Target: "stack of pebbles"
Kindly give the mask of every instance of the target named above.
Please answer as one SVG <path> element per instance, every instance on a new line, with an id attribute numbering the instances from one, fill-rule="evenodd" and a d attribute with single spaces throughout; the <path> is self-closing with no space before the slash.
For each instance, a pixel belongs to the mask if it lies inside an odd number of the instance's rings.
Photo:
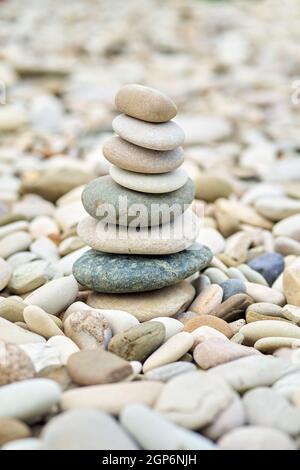
<path id="1" fill-rule="evenodd" d="M 210 262 L 212 255 L 208 248 L 194 244 L 199 230 L 198 219 L 189 207 L 194 199 L 194 185 L 184 170 L 177 168 L 183 163 L 183 151 L 180 146 L 184 140 L 184 132 L 172 119 L 177 114 L 177 107 L 171 99 L 159 91 L 139 85 L 126 85 L 120 89 L 116 96 L 116 107 L 122 113 L 113 120 L 113 129 L 119 135 L 109 138 L 104 145 L 103 152 L 111 164 L 110 175 L 98 178 L 89 183 L 83 191 L 82 200 L 85 209 L 91 217 L 85 219 L 78 225 L 78 234 L 85 243 L 92 248 L 76 261 L 73 267 L 74 276 L 81 285 L 96 292 L 112 294 L 139 293 L 176 285 L 194 273 L 202 269 Z"/>

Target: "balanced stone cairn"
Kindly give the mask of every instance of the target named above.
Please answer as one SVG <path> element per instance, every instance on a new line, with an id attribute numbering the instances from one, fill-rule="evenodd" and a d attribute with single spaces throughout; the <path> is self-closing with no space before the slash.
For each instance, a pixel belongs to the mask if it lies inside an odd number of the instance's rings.
<path id="1" fill-rule="evenodd" d="M 183 161 L 183 150 L 181 146 L 184 140 L 184 131 L 171 119 L 176 116 L 177 108 L 174 102 L 166 95 L 156 90 L 140 85 L 126 85 L 121 88 L 116 96 L 116 107 L 122 113 L 113 120 L 113 129 L 118 135 L 110 138 L 104 143 L 103 152 L 106 158 L 111 164 L 110 175 L 98 178 L 90 182 L 83 191 L 82 198 L 83 206 L 90 216 L 79 223 L 78 234 L 85 243 L 92 248 L 76 261 L 73 267 L 74 276 L 80 284 L 96 292 L 110 294 L 138 293 L 160 289 L 175 285 L 179 286 L 180 282 L 202 269 L 211 261 L 212 253 L 206 246 L 194 244 L 199 232 L 199 220 L 190 207 L 194 197 L 194 185 L 184 170 L 179 168 Z"/>

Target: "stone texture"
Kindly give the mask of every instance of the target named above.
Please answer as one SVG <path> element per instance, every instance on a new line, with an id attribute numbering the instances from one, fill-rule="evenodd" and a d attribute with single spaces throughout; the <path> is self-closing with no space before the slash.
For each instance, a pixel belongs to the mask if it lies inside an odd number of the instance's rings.
<path id="1" fill-rule="evenodd" d="M 11 292 L 17 294 L 24 294 L 32 291 L 40 287 L 45 284 L 49 281 L 56 277 L 61 277 L 60 272 L 53 263 L 46 260 L 38 260 L 23 264 L 15 269 L 14 270 L 8 286 L 10 291 Z"/>
<path id="2" fill-rule="evenodd" d="M 223 293 L 223 298 L 222 300 L 223 302 L 234 295 L 242 293 L 246 293 L 246 287 L 243 281 L 238 279 L 228 279 L 220 284 L 221 289 L 222 287 Z"/>
<path id="3" fill-rule="evenodd" d="M 213 450 L 217 448 L 213 443 L 199 434 L 185 429 L 176 425 L 158 413 L 145 406 L 137 404 L 133 404 L 127 406 L 122 412 L 120 417 L 121 423 L 141 446 L 144 450 L 181 450 Z M 160 432 L 156 432 L 159 428 Z"/>
<path id="4" fill-rule="evenodd" d="M 83 285 L 96 292 L 109 293 L 120 293 L 141 292 L 163 288 L 177 283 L 194 273 L 202 269 L 210 262 L 212 255 L 211 251 L 202 245 L 199 249 L 191 249 L 175 254 L 149 257 L 122 255 L 117 255 L 99 252 L 91 250 L 82 256 L 73 266 L 73 273 L 78 282 Z"/>
<path id="5" fill-rule="evenodd" d="M 116 355 L 106 351 L 98 349 L 93 350 L 84 350 L 75 353 L 70 356 L 67 363 L 67 369 L 72 379 L 76 384 L 85 386 L 109 383 L 119 382 L 125 379 L 132 374 L 132 368 L 129 362 L 126 361 Z"/>
<path id="6" fill-rule="evenodd" d="M 6 343 L 21 344 L 43 342 L 46 340 L 41 336 L 35 333 L 28 331 L 13 323 L 5 319 L 0 317 L 0 340 Z"/>
<path id="7" fill-rule="evenodd" d="M 177 106 L 167 95 L 155 89 L 137 84 L 132 84 L 128 85 L 125 85 L 116 93 L 115 102 L 117 108 L 120 112 L 135 118 L 150 122 L 159 123 L 168 121 L 176 116 L 177 112 Z"/>
<path id="8" fill-rule="evenodd" d="M 129 227 L 121 226 L 107 225 L 90 217 L 82 220 L 79 224 L 77 230 L 80 237 L 88 246 L 95 250 L 109 253 L 130 254 L 140 254 L 155 255 L 170 254 L 182 251 L 190 247 L 196 240 L 199 229 L 199 220 L 195 214 L 189 209 L 168 224 L 149 228 L 145 227 L 138 230 Z"/>
<path id="9" fill-rule="evenodd" d="M 26 380 L 3 386 L 0 389 L 0 418 L 8 417 L 21 419 L 26 421 L 39 416 L 47 412 L 58 402 L 61 392 L 60 388 L 54 381 L 46 379 L 35 379 L 33 380 Z"/>
<path id="10" fill-rule="evenodd" d="M 279 254 L 274 252 L 275 253 L 266 253 L 255 258 L 247 263 L 251 268 L 259 272 L 267 281 L 270 286 L 273 284 L 278 277 L 284 270 L 284 260 L 283 256 Z"/>
<path id="11" fill-rule="evenodd" d="M 148 357 L 143 366 L 143 372 L 145 373 L 154 368 L 162 366 L 166 364 L 174 362 L 182 357 L 186 353 L 190 350 L 193 344 L 193 338 L 191 334 L 186 332 L 180 332 L 173 336 L 157 349 Z"/>
<path id="12" fill-rule="evenodd" d="M 72 410 L 61 414 L 53 419 L 44 427 L 42 432 L 43 448 L 45 450 L 110 450 L 137 450 L 136 445 L 130 437 L 112 417 L 105 413 L 96 410 L 88 409 L 83 410 Z"/>
<path id="13" fill-rule="evenodd" d="M 228 385 L 221 379 L 212 375 L 210 376 L 202 372 L 197 372 L 192 372 L 178 376 L 169 381 L 164 387 L 155 405 L 155 409 L 169 419 L 177 424 L 190 429 L 199 429 L 211 423 L 217 415 L 229 405 L 235 394 Z"/>
<path id="14" fill-rule="evenodd" d="M 243 399 L 248 417 L 249 423 L 253 425 L 259 425 L 277 429 L 285 433 L 292 435 L 298 435 L 300 431 L 300 410 L 294 407 L 282 396 L 272 389 L 264 387 L 260 387 L 248 392 Z"/>
<path id="15" fill-rule="evenodd" d="M 125 170 L 146 174 L 153 174 L 166 173 L 179 167 L 183 162 L 183 149 L 180 147 L 167 151 L 159 151 L 143 148 L 126 141 L 117 136 L 113 136 L 106 140 L 103 145 L 102 150 L 104 155 L 109 162 Z"/>
<path id="16" fill-rule="evenodd" d="M 258 354 L 258 352 L 256 349 L 241 345 L 233 343 L 229 341 L 218 338 L 211 338 L 197 345 L 193 352 L 193 356 L 196 363 L 203 369 L 208 369 L 240 358 Z"/>
<path id="17" fill-rule="evenodd" d="M 235 360 L 235 361 L 212 368 L 208 373 L 209 374 L 217 375 L 227 382 L 233 389 L 240 393 L 243 393 L 253 388 L 261 386 L 271 386 L 279 379 L 288 367 L 286 362 L 280 359 L 267 356 L 260 356 L 252 356 Z"/>
<path id="18" fill-rule="evenodd" d="M 6 344 L 0 341 L 0 385 L 4 385 L 15 382 L 19 381 L 33 378 L 35 375 L 35 370 L 31 360 L 29 356 L 20 348 L 14 344 Z"/>
<path id="19" fill-rule="evenodd" d="M 285 297 L 281 292 L 271 288 L 261 285 L 250 282 L 246 283 L 247 294 L 252 297 L 254 301 L 259 303 L 262 302 L 267 302 L 282 306 L 285 302 Z"/>
<path id="20" fill-rule="evenodd" d="M 292 305 L 300 307 L 300 261 L 298 258 L 296 261 L 288 265 L 285 269 L 283 275 L 283 284 L 284 294 L 286 298 L 288 304 L 292 304 Z"/>
<path id="21" fill-rule="evenodd" d="M 0 418 L 0 447 L 7 443 L 16 440 L 20 439 L 24 439 L 30 436 L 31 434 L 30 428 L 24 423 L 16 419 L 12 418 Z"/>
<path id="22" fill-rule="evenodd" d="M 138 403 L 153 406 L 161 392 L 163 387 L 163 383 L 148 381 L 135 381 L 137 382 L 97 385 L 74 389 L 64 392 L 61 397 L 60 404 L 63 410 L 78 408 L 94 408 L 117 416 L 126 405 Z"/>
<path id="23" fill-rule="evenodd" d="M 285 322 L 274 320 L 264 320 L 262 321 L 253 322 L 242 327 L 240 331 L 244 337 L 244 343 L 248 345 L 252 345 L 260 339 L 268 337 L 288 337 L 298 339 L 300 339 L 300 329 L 298 326 Z"/>
<path id="24" fill-rule="evenodd" d="M 78 291 L 78 284 L 72 275 L 69 276 L 55 279 L 42 286 L 27 296 L 24 302 L 28 305 L 35 305 L 41 308 L 50 314 L 57 315 L 67 308 L 76 298 Z"/>
<path id="25" fill-rule="evenodd" d="M 224 334 L 227 338 L 231 338 L 233 334 L 231 329 L 227 322 L 226 322 L 220 318 L 216 317 L 212 315 L 200 315 L 187 321 L 184 326 L 184 331 L 191 332 L 202 326 L 208 326 L 217 330 Z"/>
<path id="26" fill-rule="evenodd" d="M 236 320 L 243 316 L 246 310 L 253 302 L 252 298 L 248 295 L 244 294 L 236 294 L 228 298 L 225 302 L 224 302 L 212 311 L 211 314 L 226 321 L 231 322 Z"/>
<path id="27" fill-rule="evenodd" d="M 132 327 L 114 336 L 111 340 L 108 346 L 109 351 L 128 361 L 135 361 L 144 362 L 163 342 L 165 338 L 165 328 L 162 323 L 155 321 L 146 322 L 137 326 Z"/>
<path id="28" fill-rule="evenodd" d="M 53 336 L 63 335 L 62 330 L 56 324 L 54 321 L 44 310 L 36 306 L 32 305 L 25 308 L 23 313 L 24 319 L 29 329 L 34 332 L 42 336 L 47 339 Z"/>
<path id="29" fill-rule="evenodd" d="M 105 348 L 111 338 L 111 332 L 108 321 L 106 319 L 101 313 L 91 309 L 84 309 L 78 310 L 69 315 L 64 324 L 64 330 L 66 335 L 81 349 L 86 349 Z"/>
<path id="30" fill-rule="evenodd" d="M 122 138 L 127 141 L 138 146 L 154 150 L 164 151 L 167 150 L 171 150 L 179 146 L 184 142 L 185 134 L 179 125 L 172 121 L 156 124 L 138 120 L 123 114 L 115 118 L 112 123 L 113 130 Z"/>
<path id="31" fill-rule="evenodd" d="M 154 291 L 142 293 L 124 294 L 120 295 L 91 293 L 88 297 L 87 302 L 91 307 L 95 308 L 115 310 L 123 310 L 130 313 L 142 322 L 150 320 L 162 316 L 173 316 L 181 312 L 185 311 L 188 306 L 191 302 L 195 294 L 195 289 L 190 283 L 184 281 L 178 284 Z"/>
<path id="32" fill-rule="evenodd" d="M 172 363 L 161 366 L 150 370 L 144 374 L 144 378 L 148 380 L 152 380 L 156 381 L 167 382 L 176 376 L 197 370 L 195 364 L 190 363 L 183 361 L 177 361 Z"/>
<path id="33" fill-rule="evenodd" d="M 110 170 L 110 175 L 115 182 L 123 187 L 139 192 L 153 194 L 163 194 L 178 190 L 180 188 L 185 185 L 188 179 L 188 175 L 183 169 L 179 168 L 164 174 L 159 174 L 153 175 L 133 172 L 119 168 L 115 165 L 111 165 Z"/>
<path id="34" fill-rule="evenodd" d="M 177 216 L 184 212 L 192 202 L 194 197 L 194 186 L 190 178 L 186 184 L 179 189 L 163 195 L 141 193 L 125 188 L 114 182 L 110 176 L 103 176 L 92 181 L 86 186 L 82 194 L 82 202 L 84 207 L 88 214 L 99 220 L 103 220 L 107 223 L 116 224 L 134 227 L 140 225 L 141 227 L 154 226 L 170 222 Z"/>
<path id="35" fill-rule="evenodd" d="M 246 426 L 244 427 L 239 427 L 225 434 L 218 442 L 221 450 L 235 450 L 239 451 L 250 450 L 272 451 L 284 450 L 288 451 L 292 450 L 296 450 L 296 445 L 288 435 L 278 430 L 264 426 Z"/>
<path id="36" fill-rule="evenodd" d="M 212 284 L 203 289 L 203 290 L 195 299 L 191 305 L 190 304 L 189 310 L 201 315 L 208 315 L 221 304 L 222 300 L 223 292 L 222 288 L 217 284 Z"/>

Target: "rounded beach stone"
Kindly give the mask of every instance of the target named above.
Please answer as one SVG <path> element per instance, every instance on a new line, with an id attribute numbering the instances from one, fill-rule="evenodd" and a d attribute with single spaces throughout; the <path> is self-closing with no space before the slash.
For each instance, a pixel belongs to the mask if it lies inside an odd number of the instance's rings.
<path id="1" fill-rule="evenodd" d="M 109 175 L 97 178 L 89 183 L 85 188 L 82 194 L 82 204 L 90 216 L 109 224 L 116 224 L 134 227 L 139 226 L 143 227 L 152 226 L 169 223 L 177 216 L 183 213 L 193 201 L 194 195 L 194 185 L 190 179 L 180 188 L 175 191 L 164 194 L 150 194 L 142 193 L 125 188 L 116 183 Z"/>
<path id="2" fill-rule="evenodd" d="M 254 347 L 259 351 L 265 354 L 273 354 L 277 350 L 281 348 L 285 348 L 296 349 L 300 347 L 300 339 L 293 338 L 287 337 L 266 337 L 262 338 L 255 342 Z"/>
<path id="3" fill-rule="evenodd" d="M 191 334 L 186 332 L 181 332 L 173 336 L 151 354 L 145 362 L 143 366 L 143 372 L 145 373 L 154 368 L 159 367 L 166 364 L 174 362 L 182 357 L 186 353 L 190 350 L 193 344 L 193 338 Z"/>
<path id="4" fill-rule="evenodd" d="M 222 301 L 224 302 L 225 301 L 232 296 L 236 294 L 242 293 L 246 293 L 246 288 L 245 284 L 242 280 L 236 279 L 230 279 L 221 283 L 220 286 L 222 288 L 223 292 L 223 297 Z"/>
<path id="5" fill-rule="evenodd" d="M 189 310 L 198 314 L 203 315 L 208 315 L 214 310 L 221 304 L 223 295 L 223 291 L 221 287 L 217 284 L 211 284 L 203 289 L 203 290 L 195 299 L 189 308 Z"/>
<path id="6" fill-rule="evenodd" d="M 0 387 L 0 418 L 6 417 L 17 418 L 23 420 L 28 420 L 41 415 L 49 411 L 53 405 L 57 403 L 61 394 L 61 388 L 52 380 L 38 378 L 33 380 L 25 380 Z"/>
<path id="7" fill-rule="evenodd" d="M 278 277 L 284 270 L 284 257 L 278 253 L 270 252 L 271 253 L 266 253 L 255 258 L 251 260 L 248 264 L 251 268 L 259 272 L 266 280 L 270 286 L 273 284 Z"/>
<path id="8" fill-rule="evenodd" d="M 26 323 L 30 330 L 42 336 L 47 339 L 53 336 L 62 335 L 64 334 L 51 317 L 41 308 L 34 305 L 30 305 L 25 308 L 23 313 L 24 319 Z"/>
<path id="9" fill-rule="evenodd" d="M 10 280 L 12 272 L 12 268 L 11 267 L 4 259 L 0 258 L 0 291 L 1 291 L 6 288 Z"/>
<path id="10" fill-rule="evenodd" d="M 0 385 L 4 385 L 15 382 L 27 379 L 32 379 L 35 375 L 35 370 L 31 360 L 29 357 L 21 348 L 14 344 L 6 344 L 0 341 Z"/>
<path id="11" fill-rule="evenodd" d="M 141 446 L 144 450 L 150 450 L 154 449 L 159 450 L 213 450 L 217 448 L 213 443 L 198 433 L 193 432 L 176 425 L 158 413 L 145 406 L 137 404 L 133 404 L 126 407 L 121 413 L 120 420 L 122 425 L 134 438 Z"/>
<path id="12" fill-rule="evenodd" d="M 149 228 L 147 227 L 138 229 L 123 226 L 107 225 L 91 217 L 86 218 L 79 222 L 77 229 L 79 236 L 88 246 L 97 251 L 101 251 L 110 253 L 131 254 L 138 254 L 157 255 L 177 253 L 190 247 L 196 240 L 199 230 L 199 218 L 189 209 L 174 219 L 170 224 L 166 224 Z"/>
<path id="13" fill-rule="evenodd" d="M 31 436 L 31 431 L 29 427 L 23 422 L 13 418 L 0 418 L 0 447 L 9 442 L 20 439 L 24 439 Z"/>
<path id="14" fill-rule="evenodd" d="M 210 261 L 212 257 L 212 252 L 206 247 L 202 246 L 196 247 L 195 245 L 195 249 L 186 250 L 176 254 L 156 256 L 118 255 L 94 251 L 90 250 L 74 263 L 73 268 L 73 273 L 78 282 L 82 285 L 96 292 L 109 293 L 120 293 L 141 292 L 163 288 L 177 283 L 198 271 L 203 269 Z"/>
<path id="15" fill-rule="evenodd" d="M 31 236 L 26 232 L 20 231 L 11 234 L 7 236 L 0 240 L 0 257 L 5 259 L 18 252 L 23 251 L 28 249 L 32 241 Z"/>
<path id="16" fill-rule="evenodd" d="M 165 330 L 165 336 L 164 341 L 168 340 L 169 338 L 182 331 L 184 327 L 184 325 L 179 321 L 174 318 L 164 317 L 158 317 L 153 320 L 150 321 L 155 321 L 160 323 L 164 326 Z"/>
<path id="17" fill-rule="evenodd" d="M 243 403 L 238 394 L 237 393 L 231 402 L 215 419 L 211 424 L 207 426 L 203 429 L 201 431 L 206 437 L 215 441 L 228 432 L 236 428 L 236 427 L 243 426 L 247 421 L 247 419 Z"/>
<path id="18" fill-rule="evenodd" d="M 121 114 L 114 119 L 112 123 L 113 130 L 123 139 L 138 146 L 154 150 L 165 151 L 174 149 L 184 143 L 185 135 L 181 127 L 173 121 L 157 124 L 141 121 L 123 114 Z"/>
<path id="19" fill-rule="evenodd" d="M 73 303 L 78 293 L 78 284 L 72 275 L 56 279 L 55 279 L 42 286 L 27 296 L 24 302 L 28 305 L 35 305 L 41 308 L 50 314 L 56 315 L 60 313 Z"/>
<path id="20" fill-rule="evenodd" d="M 218 442 L 218 444 L 221 450 L 237 450 L 241 451 L 246 450 L 296 450 L 296 445 L 290 437 L 285 433 L 271 427 L 261 426 L 246 426 L 244 427 L 239 427 L 225 434 Z"/>
<path id="21" fill-rule="evenodd" d="M 137 84 L 130 84 L 122 86 L 116 95 L 115 100 L 116 108 L 121 112 L 129 116 L 149 122 L 159 123 L 168 121 L 176 116 L 177 112 L 177 106 L 167 95 L 155 89 Z"/>
<path id="22" fill-rule="evenodd" d="M 125 406 L 134 403 L 141 403 L 149 406 L 153 406 L 162 390 L 163 384 L 159 382 L 147 381 L 136 381 L 132 382 L 123 382 L 111 384 L 96 385 L 92 386 L 73 389 L 65 392 L 61 395 L 60 405 L 63 410 L 78 408 L 94 408 L 108 413 L 114 415 L 118 415 Z"/>
<path id="23" fill-rule="evenodd" d="M 118 295 L 108 294 L 91 293 L 88 297 L 87 302 L 89 306 L 98 309 L 123 310 L 135 316 L 139 321 L 144 322 L 162 316 L 171 317 L 186 310 L 186 309 L 191 302 L 195 294 L 195 289 L 190 283 L 184 281 L 176 285 L 156 290 L 156 291 Z"/>
<path id="24" fill-rule="evenodd" d="M 78 346 L 69 338 L 65 336 L 53 336 L 47 341 L 47 345 L 54 348 L 58 353 L 60 360 L 63 365 L 66 365 L 68 360 L 70 356 L 76 352 L 80 351 L 79 350 Z"/>
<path id="25" fill-rule="evenodd" d="M 238 359 L 242 357 L 246 357 L 251 355 L 260 354 L 256 349 L 241 345 L 233 343 L 229 341 L 218 338 L 211 338 L 197 345 L 193 353 L 194 361 L 203 369 L 207 369 Z"/>
<path id="26" fill-rule="evenodd" d="M 178 375 L 165 384 L 163 389 L 155 405 L 155 409 L 167 418 L 176 423 L 189 429 L 200 429 L 211 423 L 220 412 L 228 406 L 235 396 L 234 391 L 219 377 L 199 371 Z"/>
<path id="27" fill-rule="evenodd" d="M 183 361 L 177 361 L 172 363 L 168 364 L 152 369 L 144 374 L 144 378 L 148 380 L 152 380 L 156 381 L 166 382 L 178 375 L 185 374 L 183 373 L 191 372 L 196 370 L 196 366 L 195 364 Z"/>
<path id="28" fill-rule="evenodd" d="M 298 436 L 300 431 L 300 410 L 296 408 L 283 396 L 278 393 L 274 389 L 265 387 L 259 387 L 246 393 L 243 398 L 244 403 L 248 417 L 249 423 L 255 425 L 269 426 L 280 430 L 288 434 Z"/>
<path id="29" fill-rule="evenodd" d="M 44 260 L 37 260 L 27 263 L 23 264 L 14 269 L 12 276 L 8 285 L 10 292 L 18 294 L 24 294 L 32 291 L 47 283 L 49 281 L 56 277 L 61 277 L 59 271 L 54 264 L 48 261 Z"/>
<path id="30" fill-rule="evenodd" d="M 149 322 L 146 322 L 137 326 L 132 327 L 114 336 L 111 340 L 108 346 L 109 351 L 128 361 L 135 361 L 144 362 L 147 357 L 149 357 L 152 352 L 158 349 L 165 339 L 165 327 L 160 322 L 153 321 Z"/>
<path id="31" fill-rule="evenodd" d="M 244 336 L 244 343 L 248 345 L 253 345 L 257 341 L 263 338 L 270 337 L 287 337 L 291 338 L 300 339 L 300 328 L 297 326 L 290 323 L 281 321 L 273 320 L 263 320 L 261 321 L 253 322 L 246 325 L 242 327 L 240 331 Z"/>
<path id="32" fill-rule="evenodd" d="M 119 382 L 123 380 L 127 377 L 132 374 L 132 368 L 129 362 L 128 362 L 114 354 L 100 349 L 88 350 L 89 349 L 72 354 L 69 358 L 67 364 L 67 369 L 70 376 L 76 384 L 85 386 L 90 385 Z"/>
<path id="33" fill-rule="evenodd" d="M 202 326 L 208 326 L 217 330 L 224 334 L 227 338 L 231 338 L 233 334 L 231 329 L 227 322 L 217 317 L 210 315 L 200 315 L 187 321 L 184 326 L 184 331 L 191 332 Z"/>
<path id="34" fill-rule="evenodd" d="M 281 306 L 285 304 L 285 297 L 283 293 L 275 289 L 265 286 L 250 282 L 246 283 L 247 294 L 253 298 L 255 302 L 269 302 Z"/>
<path id="35" fill-rule="evenodd" d="M 184 159 L 182 147 L 178 147 L 172 150 L 166 151 L 159 151 L 143 148 L 126 141 L 117 136 L 113 136 L 106 140 L 103 145 L 102 150 L 105 157 L 109 162 L 118 167 L 128 171 L 146 174 L 153 174 L 166 173 L 176 169 L 183 163 Z"/>
<path id="36" fill-rule="evenodd" d="M 0 317 L 0 340 L 6 343 L 23 344 L 45 342 L 45 339 L 41 336 L 35 333 L 29 331 L 5 319 Z"/>
<path id="37" fill-rule="evenodd" d="M 101 313 L 96 311 L 93 309 L 83 309 L 74 312 L 70 315 L 69 315 L 64 324 L 64 330 L 66 335 L 75 342 L 80 349 L 84 349 L 105 348 L 111 338 L 111 332 L 108 321 L 106 319 Z"/>
<path id="38" fill-rule="evenodd" d="M 62 413 L 47 423 L 42 432 L 43 450 L 137 450 L 136 445 L 130 437 L 116 421 L 112 417 L 105 413 L 91 409 L 85 409 L 81 410 L 74 410 Z"/>
<path id="39" fill-rule="evenodd" d="M 286 361 L 270 356 L 258 355 L 254 355 L 235 360 L 215 367 L 206 373 L 216 375 L 222 378 L 235 390 L 240 393 L 243 393 L 250 389 L 262 386 L 271 386 L 286 372 L 288 365 Z"/>
<path id="40" fill-rule="evenodd" d="M 152 175 L 133 172 L 118 168 L 117 166 L 112 165 L 110 168 L 110 174 L 113 180 L 120 185 L 126 188 L 143 193 L 158 194 L 168 193 L 176 190 L 182 187 L 188 181 L 188 174 L 182 169 L 177 169 L 167 173 L 156 175 Z"/>
<path id="41" fill-rule="evenodd" d="M 287 300 L 287 303 L 296 306 L 300 307 L 300 258 L 298 258 L 285 268 L 283 275 L 283 287 L 285 296 Z"/>
<path id="42" fill-rule="evenodd" d="M 213 202 L 217 199 L 222 198 L 226 198 L 230 195 L 233 190 L 232 184 L 226 179 L 216 175 L 210 174 L 199 174 L 196 178 L 195 182 L 196 190 L 196 195 L 197 199 L 203 200 L 207 202 Z"/>
<path id="43" fill-rule="evenodd" d="M 253 302 L 252 298 L 248 295 L 244 294 L 235 294 L 227 299 L 226 301 L 221 304 L 211 312 L 211 315 L 221 318 L 226 321 L 231 322 L 236 320 L 243 316 L 245 311 Z"/>

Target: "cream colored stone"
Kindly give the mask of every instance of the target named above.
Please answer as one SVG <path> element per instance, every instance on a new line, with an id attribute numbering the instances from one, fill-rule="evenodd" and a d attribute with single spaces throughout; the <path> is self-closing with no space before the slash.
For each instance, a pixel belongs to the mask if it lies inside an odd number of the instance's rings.
<path id="1" fill-rule="evenodd" d="M 53 336 L 62 335 L 64 334 L 61 330 L 44 310 L 34 305 L 32 305 L 25 308 L 23 313 L 24 319 L 30 330 L 42 336 L 47 339 Z"/>
<path id="2" fill-rule="evenodd" d="M 254 322 L 248 324 L 241 328 L 240 333 L 244 335 L 244 343 L 248 345 L 252 345 L 260 339 L 268 337 L 287 337 L 291 338 L 300 339 L 300 329 L 298 326 L 285 322 L 273 320 L 264 320 L 260 321 Z"/>

